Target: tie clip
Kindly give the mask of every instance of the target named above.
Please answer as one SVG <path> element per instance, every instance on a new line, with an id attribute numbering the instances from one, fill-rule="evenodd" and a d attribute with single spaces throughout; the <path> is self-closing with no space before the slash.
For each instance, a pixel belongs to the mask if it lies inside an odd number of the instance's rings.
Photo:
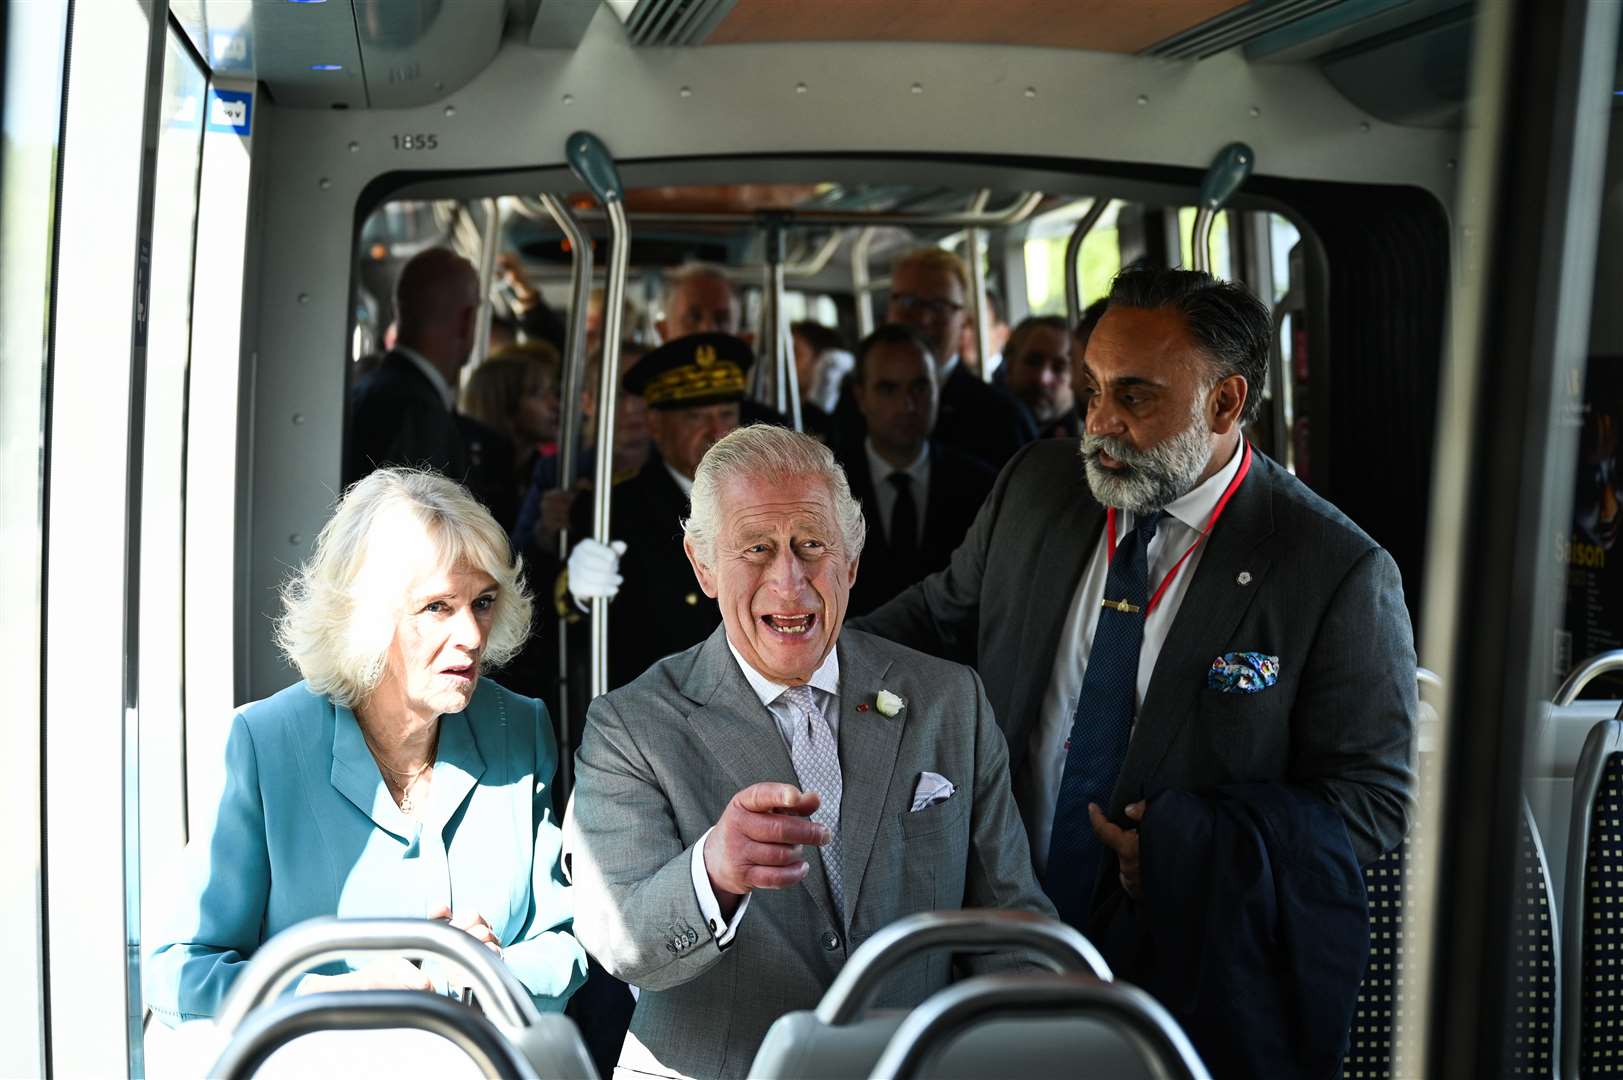
<path id="1" fill-rule="evenodd" d="M 1101 599 L 1101 608 L 1111 609 L 1121 613 L 1139 613 L 1141 610 L 1140 606 L 1128 603 L 1125 599 L 1116 601 L 1105 599 Z"/>

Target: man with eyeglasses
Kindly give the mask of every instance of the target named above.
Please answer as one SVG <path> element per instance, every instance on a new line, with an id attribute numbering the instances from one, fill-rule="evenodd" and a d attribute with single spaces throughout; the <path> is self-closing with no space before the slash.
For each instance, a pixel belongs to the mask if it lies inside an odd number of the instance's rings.
<path id="1" fill-rule="evenodd" d="M 936 360 L 940 389 L 939 414 L 933 438 L 999 469 L 1023 446 L 1038 437 L 1032 420 L 1011 396 L 981 380 L 961 362 L 958 349 L 961 335 L 971 316 L 968 305 L 969 272 L 962 260 L 952 253 L 930 245 L 907 252 L 893 267 L 887 321 L 910 325 L 927 341 Z"/>

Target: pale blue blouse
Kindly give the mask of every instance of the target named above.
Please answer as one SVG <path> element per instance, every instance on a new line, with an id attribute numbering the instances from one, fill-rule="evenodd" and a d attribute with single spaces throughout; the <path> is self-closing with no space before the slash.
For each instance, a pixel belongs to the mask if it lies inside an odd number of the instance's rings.
<path id="1" fill-rule="evenodd" d="M 506 964 L 543 1010 L 559 1011 L 586 976 L 586 955 L 572 933 L 573 903 L 559 865 L 561 835 L 553 812 L 551 783 L 558 758 L 551 724 L 542 702 L 516 695 L 484 677 L 464 712 L 441 717 L 438 749 L 423 826 L 394 804 L 352 712 L 300 684 L 237 711 L 227 741 L 225 787 L 208 831 L 193 838 L 187 852 L 188 878 L 165 940 L 146 957 L 143 976 L 146 1004 L 168 1023 L 215 1015 L 238 972 L 260 944 L 293 924 L 315 917 L 420 917 L 439 904 L 482 915 L 498 936 Z M 346 970 L 341 963 L 320 969 L 324 973 Z"/>

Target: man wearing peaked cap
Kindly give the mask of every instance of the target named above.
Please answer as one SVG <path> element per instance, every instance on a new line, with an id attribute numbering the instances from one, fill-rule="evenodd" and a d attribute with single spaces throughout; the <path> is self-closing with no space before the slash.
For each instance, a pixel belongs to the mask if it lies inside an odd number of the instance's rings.
<path id="1" fill-rule="evenodd" d="M 676 339 L 647 354 L 623 379 L 623 392 L 645 398 L 655 454 L 637 474 L 614 485 L 610 515 L 613 545 L 591 540 L 590 501 L 579 500 L 572 534 L 586 537 L 572 550 L 568 571 L 570 591 L 581 604 L 593 597 L 619 597 L 611 610 L 609 672 L 611 689 L 626 684 L 659 659 L 706 639 L 721 621 L 717 607 L 698 591 L 682 547 L 681 521 L 687 514 L 693 476 L 706 450 L 740 425 L 740 408 L 754 354 L 747 343 L 729 334 L 703 333 Z"/>

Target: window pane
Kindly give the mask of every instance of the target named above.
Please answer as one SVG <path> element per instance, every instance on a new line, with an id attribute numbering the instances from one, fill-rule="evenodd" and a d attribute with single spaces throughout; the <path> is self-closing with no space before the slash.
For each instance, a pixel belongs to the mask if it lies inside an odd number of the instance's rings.
<path id="1" fill-rule="evenodd" d="M 1029 313 L 1033 315 L 1065 315 L 1065 254 L 1075 222 L 1089 207 L 1085 203 L 1078 206 L 1074 215 L 1056 220 L 1044 227 L 1036 228 L 1028 236 L 1024 249 Z M 1121 268 L 1117 216 L 1124 203 L 1114 199 L 1084 239 L 1079 256 L 1079 295 L 1083 308 L 1107 293 L 1110 281 Z"/>

